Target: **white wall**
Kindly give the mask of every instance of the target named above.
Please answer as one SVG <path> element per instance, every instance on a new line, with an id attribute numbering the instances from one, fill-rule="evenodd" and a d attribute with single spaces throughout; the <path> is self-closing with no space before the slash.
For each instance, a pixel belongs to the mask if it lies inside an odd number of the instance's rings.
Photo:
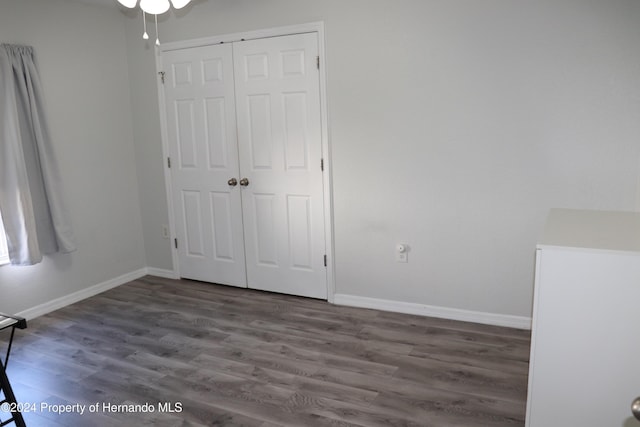
<path id="1" fill-rule="evenodd" d="M 631 210 L 640 206 L 640 54 L 640 2 L 628 0 L 593 1 L 419 0 L 200 0 L 187 9 L 160 18 L 161 39 L 165 42 L 323 20 L 326 28 L 330 133 L 334 184 L 336 291 L 342 294 L 525 317 L 530 316 L 535 242 L 549 207 Z M 161 238 L 162 224 L 168 224 L 152 45 L 141 41 L 141 15 L 58 0 L 0 0 L 0 41 L 34 45 L 40 65 L 51 124 L 80 250 L 74 254 L 49 257 L 42 265 L 26 268 L 0 267 L 0 311 L 20 311 L 148 266 L 163 269 L 172 269 L 170 242 Z M 411 245 L 409 264 L 395 264 L 393 248 L 399 240 Z"/>
<path id="2" fill-rule="evenodd" d="M 184 11 L 172 12 L 160 20 L 160 36 L 166 42 L 315 21 L 325 21 L 328 62 L 328 94 L 334 184 L 336 288 L 338 293 L 491 313 L 530 317 L 532 296 L 534 246 L 549 207 L 625 210 L 636 209 L 640 155 L 640 2 L 627 0 L 590 1 L 574 0 L 507 1 L 503 0 L 200 0 Z M 157 100 L 152 49 L 140 39 L 142 19 L 137 14 L 126 21 L 134 106 L 136 143 L 149 266 L 171 269 L 169 242 L 158 240 L 162 224 L 168 222 L 160 153 L 159 123 L 152 110 Z M 393 251 L 395 242 L 407 242 L 411 247 L 409 264 L 396 264 Z"/>
<path id="3" fill-rule="evenodd" d="M 78 251 L 72 254 L 46 257 L 43 263 L 30 267 L 0 266 L 0 312 L 20 312 L 144 268 L 146 264 L 143 242 L 133 144 L 133 136 L 123 15 L 117 9 L 91 6 L 60 0 L 0 0 L 0 42 L 34 45 L 42 81 L 53 141 L 60 165 L 63 184 L 77 239 Z"/>

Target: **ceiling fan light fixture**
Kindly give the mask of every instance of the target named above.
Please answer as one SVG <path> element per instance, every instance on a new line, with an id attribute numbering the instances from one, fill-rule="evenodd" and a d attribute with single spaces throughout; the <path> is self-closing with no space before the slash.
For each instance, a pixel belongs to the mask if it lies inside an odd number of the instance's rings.
<path id="1" fill-rule="evenodd" d="M 146 27 L 146 14 L 154 15 L 156 31 L 156 45 L 160 45 L 158 33 L 158 27 L 157 16 L 166 12 L 173 6 L 176 9 L 180 9 L 189 4 L 191 0 L 140 0 L 139 6 L 142 11 L 143 27 L 144 28 L 143 37 L 144 41 L 149 39 Z M 133 8 L 138 4 L 138 0 L 117 0 L 121 5 L 129 8 Z"/>

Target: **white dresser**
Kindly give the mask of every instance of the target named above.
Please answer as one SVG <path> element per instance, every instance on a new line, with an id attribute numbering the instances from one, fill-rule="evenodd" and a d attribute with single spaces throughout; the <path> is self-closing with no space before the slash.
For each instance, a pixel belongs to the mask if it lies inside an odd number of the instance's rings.
<path id="1" fill-rule="evenodd" d="M 630 411 L 630 403 L 640 395 L 640 214 L 634 213 L 554 209 L 550 213 L 542 236 L 537 246 L 532 333 L 526 427 L 640 427 L 640 423 L 633 418 Z"/>

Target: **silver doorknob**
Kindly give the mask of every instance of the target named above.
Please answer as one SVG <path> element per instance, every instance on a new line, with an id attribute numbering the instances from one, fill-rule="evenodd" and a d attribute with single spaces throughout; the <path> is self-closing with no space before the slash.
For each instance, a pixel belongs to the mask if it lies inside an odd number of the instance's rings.
<path id="1" fill-rule="evenodd" d="M 228 185 L 234 187 L 232 186 L 236 186 L 238 184 L 238 180 L 237 182 L 236 178 L 232 178 L 228 180 Z"/>
<path id="2" fill-rule="evenodd" d="M 240 185 L 244 187 L 248 186 L 249 184 L 249 180 L 246 178 L 242 178 L 240 181 Z"/>
<path id="3" fill-rule="evenodd" d="M 640 420 L 640 396 L 633 401 L 631 405 L 631 409 L 632 413 L 636 419 Z"/>

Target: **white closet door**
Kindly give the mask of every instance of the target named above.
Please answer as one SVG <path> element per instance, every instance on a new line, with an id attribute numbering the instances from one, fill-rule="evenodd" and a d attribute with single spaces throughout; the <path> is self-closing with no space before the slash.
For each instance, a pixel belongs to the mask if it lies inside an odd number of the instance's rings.
<path id="1" fill-rule="evenodd" d="M 248 286 L 252 288 L 318 298 L 327 299 L 326 270 L 324 263 L 325 246 L 322 173 L 321 166 L 321 127 L 319 73 L 316 63 L 318 54 L 317 33 L 310 33 L 237 42 L 233 44 L 238 132 L 241 177 L 250 182 L 242 188 L 242 197 Z"/>
<path id="2" fill-rule="evenodd" d="M 228 45 L 215 45 L 202 47 L 163 52 L 163 64 L 165 72 L 165 99 L 168 135 L 171 164 L 172 191 L 180 271 L 182 277 L 237 286 L 246 287 L 246 277 L 243 240 L 242 214 L 239 185 L 229 185 L 228 180 L 239 179 L 233 72 L 232 47 Z"/>

